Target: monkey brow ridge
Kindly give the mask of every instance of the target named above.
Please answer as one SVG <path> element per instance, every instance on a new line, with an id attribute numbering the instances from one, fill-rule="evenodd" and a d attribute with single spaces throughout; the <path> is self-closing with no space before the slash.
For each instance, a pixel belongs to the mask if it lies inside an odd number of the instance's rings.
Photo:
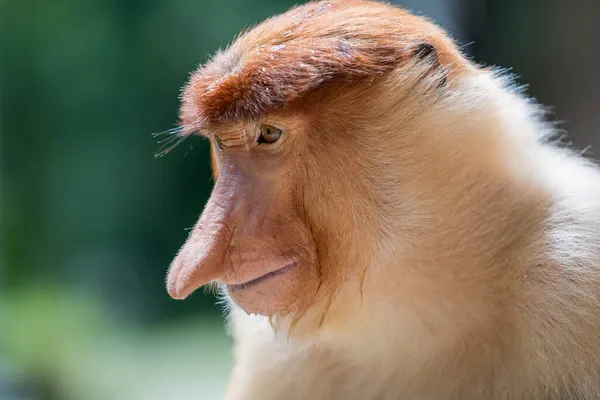
<path id="1" fill-rule="evenodd" d="M 350 0 L 309 3 L 266 21 L 242 35 L 226 50 L 218 53 L 194 73 L 183 91 L 181 113 L 183 123 L 198 127 L 227 122 L 255 119 L 274 109 L 286 106 L 318 88 L 334 83 L 345 84 L 386 74 L 408 60 L 416 43 L 429 42 L 437 49 L 441 62 L 456 64 L 461 57 L 458 49 L 441 29 L 396 7 L 377 2 Z"/>

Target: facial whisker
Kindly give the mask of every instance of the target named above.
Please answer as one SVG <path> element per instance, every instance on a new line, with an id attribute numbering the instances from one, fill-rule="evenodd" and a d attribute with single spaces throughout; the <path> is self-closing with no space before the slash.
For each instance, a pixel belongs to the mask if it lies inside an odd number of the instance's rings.
<path id="1" fill-rule="evenodd" d="M 162 157 L 169 153 L 177 147 L 184 141 L 189 137 L 194 135 L 197 131 L 196 127 L 193 125 L 182 125 L 177 127 L 169 129 L 165 131 L 153 134 L 152 136 L 155 138 L 166 136 L 166 137 L 156 141 L 160 145 L 161 145 L 155 154 L 155 157 Z"/>
<path id="2" fill-rule="evenodd" d="M 157 157 L 162 157 L 169 153 L 170 152 L 179 145 L 186 139 L 187 139 L 187 136 L 173 136 L 164 142 L 164 144 L 160 147 L 155 155 Z"/>

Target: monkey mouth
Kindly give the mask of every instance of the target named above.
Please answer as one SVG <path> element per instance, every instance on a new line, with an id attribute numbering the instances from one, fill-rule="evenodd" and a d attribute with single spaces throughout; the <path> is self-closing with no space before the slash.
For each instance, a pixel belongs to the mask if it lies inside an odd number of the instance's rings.
<path id="1" fill-rule="evenodd" d="M 246 289 L 255 286 L 271 279 L 279 275 L 286 273 L 300 262 L 296 260 L 285 264 L 285 265 L 280 268 L 274 271 L 269 272 L 259 277 L 242 283 L 236 284 L 226 284 L 227 289 L 231 291 L 238 291 Z"/>

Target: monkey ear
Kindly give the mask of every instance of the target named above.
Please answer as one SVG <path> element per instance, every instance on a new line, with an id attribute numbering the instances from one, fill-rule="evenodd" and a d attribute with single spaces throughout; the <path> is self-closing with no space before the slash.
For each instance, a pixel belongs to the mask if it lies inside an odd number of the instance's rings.
<path id="1" fill-rule="evenodd" d="M 441 71 L 440 83 L 440 87 L 445 85 L 446 81 L 446 75 L 443 69 L 440 64 L 438 52 L 437 48 L 429 42 L 419 42 L 414 45 L 411 53 L 413 58 L 418 62 L 422 62 L 428 64 L 430 67 L 430 71 L 435 71 L 439 74 Z"/>

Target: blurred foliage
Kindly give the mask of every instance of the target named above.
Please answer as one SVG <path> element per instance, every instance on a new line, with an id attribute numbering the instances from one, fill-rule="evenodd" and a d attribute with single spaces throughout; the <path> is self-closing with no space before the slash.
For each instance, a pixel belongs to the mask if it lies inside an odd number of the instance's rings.
<path id="1" fill-rule="evenodd" d="M 144 399 L 191 398 L 214 399 L 222 397 L 231 365 L 231 340 L 223 334 L 220 319 L 214 318 L 174 320 L 169 324 L 137 326 L 124 319 L 115 318 L 111 311 L 85 293 L 65 293 L 62 286 L 37 285 L 12 296 L 3 296 L 0 300 L 0 312 L 3 316 L 5 325 L 0 336 L 0 351 L 12 361 L 11 368 L 3 372 L 15 391 L 22 394 L 15 398 L 104 400 L 109 399 Z M 0 385 L 0 398 L 5 399 L 6 394 Z M 31 397 L 22 397 L 25 392 Z"/>

